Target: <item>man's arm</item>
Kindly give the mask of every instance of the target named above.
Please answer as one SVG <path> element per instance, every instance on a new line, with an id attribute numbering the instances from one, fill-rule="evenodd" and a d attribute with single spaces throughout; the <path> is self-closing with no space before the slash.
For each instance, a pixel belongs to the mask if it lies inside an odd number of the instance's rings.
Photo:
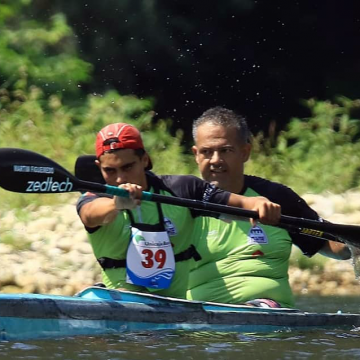
<path id="1" fill-rule="evenodd" d="M 79 213 L 80 218 L 84 225 L 89 228 L 94 228 L 114 221 L 120 210 L 127 209 L 132 209 L 141 204 L 140 197 L 141 199 L 142 189 L 139 185 L 126 183 L 119 186 L 129 192 L 129 198 L 114 196 L 113 198 L 105 197 L 97 197 L 94 195 L 93 199 L 90 199 L 81 206 Z"/>
<path id="2" fill-rule="evenodd" d="M 264 197 L 248 197 L 231 193 L 228 202 L 228 206 L 234 206 L 239 207 L 258 212 L 259 216 L 259 220 L 262 224 L 267 225 L 275 225 L 279 222 L 281 214 L 281 206 L 271 201 Z M 252 224 L 255 225 L 256 223 L 255 219 L 251 219 Z"/>
<path id="3" fill-rule="evenodd" d="M 276 225 L 280 219 L 281 209 L 280 205 L 270 201 L 266 198 L 261 196 L 257 197 L 248 197 L 228 192 L 217 187 L 197 177 L 189 175 L 184 176 L 174 175 L 164 175 L 157 178 L 161 181 L 164 190 L 168 191 L 175 196 L 227 205 L 246 209 L 256 211 L 259 213 L 259 221 L 264 224 L 269 225 Z M 207 214 L 200 214 L 203 216 L 210 216 Z M 255 224 L 255 221 L 251 220 L 252 224 Z"/>
<path id="4" fill-rule="evenodd" d="M 85 203 L 81 206 L 79 214 L 80 218 L 86 228 L 93 228 L 112 222 L 120 211 L 116 208 L 114 199 L 106 197 L 99 197 Z"/>
<path id="5" fill-rule="evenodd" d="M 264 179 L 251 176 L 246 177 L 248 185 L 258 193 L 281 205 L 282 214 L 297 217 L 315 220 L 318 221 L 324 221 L 319 216 L 299 195 L 289 188 L 281 184 L 272 182 Z M 350 249 L 344 244 L 323 239 L 313 239 L 301 234 L 292 234 L 291 235 L 294 244 L 300 248 L 306 256 L 310 257 L 317 253 L 319 253 L 325 256 L 336 259 L 349 259 L 351 255 Z"/>
<path id="6" fill-rule="evenodd" d="M 331 241 L 327 241 L 324 245 L 320 250 L 319 253 L 322 255 L 339 260 L 346 260 L 351 258 L 351 252 L 348 246 L 342 243 Z"/>

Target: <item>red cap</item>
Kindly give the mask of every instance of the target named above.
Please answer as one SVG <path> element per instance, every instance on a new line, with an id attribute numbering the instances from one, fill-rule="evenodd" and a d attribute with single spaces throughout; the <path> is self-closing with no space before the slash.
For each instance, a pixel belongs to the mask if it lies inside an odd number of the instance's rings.
<path id="1" fill-rule="evenodd" d="M 98 158 L 106 152 L 106 151 L 120 149 L 144 149 L 144 147 L 140 133 L 135 127 L 129 124 L 123 123 L 116 123 L 108 125 L 98 132 L 96 140 L 96 157 Z M 146 170 L 150 170 L 152 166 L 151 160 L 149 160 L 149 164 Z"/>

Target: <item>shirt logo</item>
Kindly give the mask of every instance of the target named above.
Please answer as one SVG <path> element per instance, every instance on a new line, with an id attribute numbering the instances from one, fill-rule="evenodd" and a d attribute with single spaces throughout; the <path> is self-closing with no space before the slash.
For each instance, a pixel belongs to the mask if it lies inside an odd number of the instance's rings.
<path id="1" fill-rule="evenodd" d="M 264 253 L 260 250 L 256 250 L 252 255 L 253 257 L 257 257 L 264 256 Z"/>
<path id="2" fill-rule="evenodd" d="M 212 184 L 208 184 L 203 195 L 203 201 L 207 202 L 215 191 L 216 187 Z"/>
<path id="3" fill-rule="evenodd" d="M 248 238 L 248 244 L 268 244 L 268 239 L 265 233 L 260 226 L 255 226 L 249 230 L 247 240 Z"/>
<path id="4" fill-rule="evenodd" d="M 175 226 L 172 221 L 168 218 L 164 217 L 164 222 L 165 228 L 169 236 L 174 236 L 178 234 L 177 230 Z"/>
<path id="5" fill-rule="evenodd" d="M 134 239 L 137 243 L 145 242 L 145 238 L 141 235 L 136 235 L 135 234 Z"/>

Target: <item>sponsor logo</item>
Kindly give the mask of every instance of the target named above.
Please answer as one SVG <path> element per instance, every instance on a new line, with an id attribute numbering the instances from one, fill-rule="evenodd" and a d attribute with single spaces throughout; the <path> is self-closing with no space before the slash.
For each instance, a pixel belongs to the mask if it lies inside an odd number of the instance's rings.
<path id="1" fill-rule="evenodd" d="M 167 247 L 171 245 L 170 241 L 165 241 L 151 242 L 145 241 L 144 244 L 145 246 L 150 247 Z"/>
<path id="2" fill-rule="evenodd" d="M 172 221 L 168 218 L 164 217 L 164 222 L 165 228 L 169 236 L 174 236 L 178 233 L 176 228 Z"/>
<path id="3" fill-rule="evenodd" d="M 304 234 L 317 237 L 321 237 L 323 236 L 323 232 L 318 230 L 310 229 L 306 228 L 302 228 L 304 229 L 301 229 L 300 233 L 303 234 Z"/>
<path id="4" fill-rule="evenodd" d="M 144 242 L 145 242 L 145 238 L 141 235 L 135 235 L 135 236 L 134 238 L 137 243 Z"/>
<path id="5" fill-rule="evenodd" d="M 54 172 L 55 172 L 53 167 L 45 167 L 37 166 L 19 165 L 14 165 L 13 167 L 13 171 L 16 172 L 34 173 L 47 174 L 54 174 Z"/>
<path id="6" fill-rule="evenodd" d="M 170 241 L 165 240 L 155 241 L 147 241 L 143 235 L 138 234 L 134 236 L 134 239 L 137 244 L 141 246 L 152 247 L 162 247 L 169 246 L 171 245 Z"/>
<path id="7" fill-rule="evenodd" d="M 260 226 L 255 226 L 250 229 L 248 233 L 248 243 L 251 244 L 268 244 L 268 239 L 265 233 Z"/>
<path id="8" fill-rule="evenodd" d="M 28 186 L 25 192 L 68 192 L 72 191 L 73 187 L 73 184 L 68 177 L 64 182 L 53 181 L 53 177 L 49 177 L 44 181 L 43 182 L 37 181 L 29 181 L 27 182 Z"/>
<path id="9" fill-rule="evenodd" d="M 215 191 L 216 188 L 215 185 L 211 184 L 208 184 L 203 195 L 203 201 L 207 202 Z"/>
<path id="10" fill-rule="evenodd" d="M 252 255 L 254 257 L 264 256 L 264 253 L 260 250 L 255 251 Z"/>

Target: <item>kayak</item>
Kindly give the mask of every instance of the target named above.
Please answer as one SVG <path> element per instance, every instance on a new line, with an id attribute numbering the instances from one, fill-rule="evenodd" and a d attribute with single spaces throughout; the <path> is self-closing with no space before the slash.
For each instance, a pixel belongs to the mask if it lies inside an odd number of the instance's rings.
<path id="1" fill-rule="evenodd" d="M 340 313 L 313 313 L 287 308 L 276 309 L 195 301 L 190 301 L 132 292 L 106 289 L 101 287 L 94 286 L 85 289 L 73 296 L 44 295 L 40 294 L 0 294 L 0 339 L 10 341 L 37 339 L 60 338 L 78 336 L 96 336 L 141 331 L 175 330 L 196 331 L 209 331 L 259 333 L 294 330 L 351 329 L 360 327 L 360 314 Z"/>

